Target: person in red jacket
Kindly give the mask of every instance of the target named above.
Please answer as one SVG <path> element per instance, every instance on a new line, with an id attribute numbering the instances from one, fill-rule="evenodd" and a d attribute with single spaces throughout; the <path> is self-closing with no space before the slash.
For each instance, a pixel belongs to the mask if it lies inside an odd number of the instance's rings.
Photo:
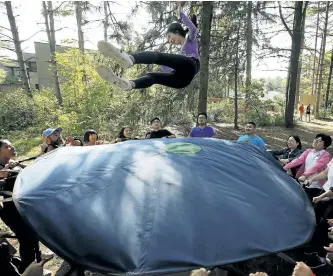
<path id="1" fill-rule="evenodd" d="M 299 108 L 300 116 L 300 121 L 303 121 L 303 117 L 305 110 L 303 103 Z"/>

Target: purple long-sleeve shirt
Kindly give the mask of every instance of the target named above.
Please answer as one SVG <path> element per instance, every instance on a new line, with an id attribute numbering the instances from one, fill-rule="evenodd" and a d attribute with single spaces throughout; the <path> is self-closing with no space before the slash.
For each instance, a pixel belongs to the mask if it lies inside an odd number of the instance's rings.
<path id="1" fill-rule="evenodd" d="M 180 12 L 180 17 L 184 24 L 189 30 L 189 32 L 181 49 L 180 54 L 190 57 L 196 58 L 196 59 L 200 60 L 199 54 L 198 51 L 197 30 L 196 26 L 193 23 L 183 12 Z M 162 66 L 163 71 L 166 72 L 170 72 L 175 70 L 166 66 Z"/>

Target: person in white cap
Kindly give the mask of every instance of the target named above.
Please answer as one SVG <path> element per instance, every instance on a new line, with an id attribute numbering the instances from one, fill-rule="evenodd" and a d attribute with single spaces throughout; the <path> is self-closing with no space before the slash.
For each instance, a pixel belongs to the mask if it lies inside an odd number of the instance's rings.
<path id="1" fill-rule="evenodd" d="M 44 141 L 42 145 L 41 143 L 41 154 L 43 154 L 51 151 L 57 148 L 63 144 L 62 134 L 63 130 L 61 127 L 57 127 L 59 128 L 49 128 L 43 131 L 42 136 Z"/>

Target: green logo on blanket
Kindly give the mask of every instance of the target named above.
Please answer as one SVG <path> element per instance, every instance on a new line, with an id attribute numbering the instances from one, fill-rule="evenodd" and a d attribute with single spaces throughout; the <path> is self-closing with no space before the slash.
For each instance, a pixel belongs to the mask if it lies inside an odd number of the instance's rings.
<path id="1" fill-rule="evenodd" d="M 165 151 L 169 153 L 182 154 L 194 154 L 198 153 L 201 149 L 200 147 L 194 144 L 190 143 L 169 143 L 171 144 L 167 144 L 166 147 Z"/>

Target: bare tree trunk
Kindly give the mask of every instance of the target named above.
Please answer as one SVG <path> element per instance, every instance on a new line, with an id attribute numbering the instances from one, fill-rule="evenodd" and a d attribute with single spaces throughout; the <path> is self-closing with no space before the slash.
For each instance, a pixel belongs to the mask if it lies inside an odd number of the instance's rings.
<path id="1" fill-rule="evenodd" d="M 62 105 L 62 98 L 59 80 L 59 76 L 57 63 L 55 58 L 56 50 L 56 40 L 55 36 L 54 19 L 53 12 L 52 1 L 48 1 L 48 5 L 47 7 L 45 1 L 42 2 L 43 7 L 43 11 L 45 20 L 45 24 L 48 38 L 50 50 L 50 55 L 53 74 L 54 80 L 54 86 L 57 99 L 60 106 Z"/>
<path id="2" fill-rule="evenodd" d="M 330 1 L 326 2 L 326 12 L 324 26 L 323 34 L 322 49 L 322 54 L 320 58 L 320 64 L 319 79 L 317 95 L 316 100 L 315 117 L 317 118 L 319 117 L 319 113 L 321 97 L 321 93 L 323 78 L 323 68 L 325 52 L 326 44 L 327 29 L 328 21 L 329 11 Z"/>
<path id="3" fill-rule="evenodd" d="M 15 18 L 13 14 L 13 10 L 12 8 L 11 1 L 5 1 L 5 3 L 7 14 L 8 20 L 10 24 L 11 30 L 12 35 L 18 62 L 19 63 L 20 71 L 20 75 L 23 81 L 26 90 L 30 95 L 31 89 L 30 82 L 25 64 L 22 51 L 21 44 Z"/>
<path id="4" fill-rule="evenodd" d="M 292 49 L 290 59 L 289 85 L 287 88 L 287 93 L 285 115 L 285 127 L 288 128 L 293 127 L 293 126 L 295 99 L 297 80 L 298 67 L 299 63 L 299 59 L 301 48 L 302 32 L 302 28 L 303 20 L 304 14 L 306 10 L 306 5 L 303 12 L 303 1 L 295 2 L 294 25 L 292 35 Z"/>
<path id="5" fill-rule="evenodd" d="M 238 124 L 238 77 L 239 59 L 239 32 L 240 26 L 238 26 L 237 36 L 236 41 L 236 51 L 235 60 L 234 79 L 234 129 L 237 130 L 239 129 Z"/>
<path id="6" fill-rule="evenodd" d="M 84 37 L 82 29 L 82 11 L 83 13 L 82 5 L 82 1 L 75 1 L 75 11 L 77 24 L 78 32 L 78 38 L 79 48 L 82 54 L 83 52 L 84 54 Z"/>
<path id="7" fill-rule="evenodd" d="M 331 57 L 329 73 L 328 79 L 326 93 L 325 104 L 325 108 L 327 111 L 328 107 L 328 103 L 330 88 L 332 76 L 333 64 L 333 46 L 331 52 Z"/>
<path id="8" fill-rule="evenodd" d="M 314 95 L 317 95 L 318 91 L 319 74 L 320 70 L 321 59 L 323 44 L 323 34 L 321 34 L 321 42 L 319 52 L 318 62 L 317 65 L 315 78 L 314 91 Z"/>
<path id="9" fill-rule="evenodd" d="M 301 43 L 301 47 L 299 61 L 298 69 L 297 74 L 296 92 L 295 101 L 295 108 L 297 108 L 299 103 L 299 93 L 301 78 L 302 65 L 302 61 L 303 55 L 302 57 L 304 43 L 305 35 L 305 26 L 306 12 L 303 16 L 301 33 L 302 33 Z"/>
<path id="10" fill-rule="evenodd" d="M 103 24 L 104 22 L 104 41 L 107 41 L 108 39 L 108 27 L 109 23 L 108 18 L 108 14 L 107 7 L 108 9 L 107 2 L 108 1 L 104 1 L 104 12 L 105 18 Z"/>
<path id="11" fill-rule="evenodd" d="M 209 57 L 211 30 L 212 19 L 213 13 L 213 1 L 203 1 L 202 18 L 202 26 L 201 31 L 202 29 L 201 40 L 201 58 L 200 81 L 200 86 L 199 97 L 198 112 L 207 112 L 207 94 L 208 90 L 209 68 Z"/>
<path id="12" fill-rule="evenodd" d="M 246 83 L 245 81 L 246 90 L 245 88 L 246 94 L 246 101 L 248 101 L 250 90 L 251 83 L 252 59 L 252 54 L 253 38 L 252 19 L 252 3 L 250 0 L 247 5 L 247 30 L 246 37 L 247 41 L 246 56 Z"/>
<path id="13" fill-rule="evenodd" d="M 317 81 L 315 76 L 316 70 L 316 66 L 317 48 L 318 37 L 319 21 L 319 15 L 320 1 L 318 1 L 317 12 L 317 25 L 315 39 L 315 50 L 314 54 L 313 69 L 312 80 L 312 84 L 311 95 L 314 95 L 316 90 L 316 87 L 315 82 Z"/>

